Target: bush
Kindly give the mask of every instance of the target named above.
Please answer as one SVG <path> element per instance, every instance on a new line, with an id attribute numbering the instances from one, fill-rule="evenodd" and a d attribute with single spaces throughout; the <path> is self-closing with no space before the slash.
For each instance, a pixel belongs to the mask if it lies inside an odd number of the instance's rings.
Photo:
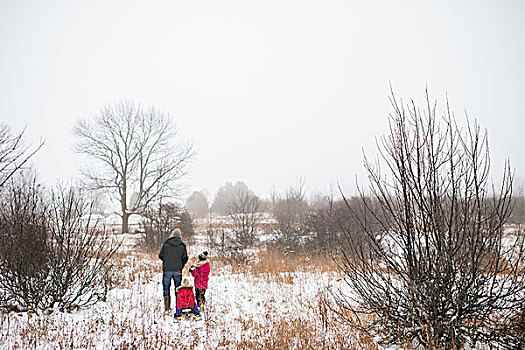
<path id="1" fill-rule="evenodd" d="M 47 243 L 48 239 L 50 222 L 49 217 L 49 207 L 43 201 L 43 196 L 39 187 L 34 180 L 28 180 L 11 186 L 3 193 L 0 217 L 0 242 L 0 286 L 4 293 L 1 302 L 3 308 L 10 306 L 25 309 L 34 310 L 44 305 L 49 306 L 50 300 L 46 297 L 53 293 L 52 286 L 49 282 L 50 260 L 52 253 Z"/>
<path id="2" fill-rule="evenodd" d="M 478 125 L 467 124 L 466 133 L 458 127 L 449 110 L 442 120 L 435 117 L 435 106 L 427 96 L 425 116 L 412 102 L 407 111 L 391 96 L 395 113 L 390 118 L 390 133 L 378 142 L 382 162 L 364 162 L 370 181 L 370 197 L 361 193 L 363 207 L 347 201 L 349 208 L 368 238 L 363 241 L 349 239 L 345 252 L 344 271 L 345 279 L 352 291 L 352 297 L 339 294 L 343 315 L 364 316 L 374 315 L 370 320 L 361 323 L 362 330 L 380 336 L 384 343 L 401 345 L 411 343 L 429 348 L 458 349 L 469 343 L 473 347 L 481 345 L 512 349 L 522 348 L 525 340 L 523 332 L 519 332 L 525 294 L 524 251 L 524 236 L 521 230 L 511 239 L 507 238 L 504 228 L 512 209 L 512 176 L 508 162 L 504 170 L 501 185 L 496 189 L 488 180 L 490 162 L 486 132 L 482 133 Z"/>
<path id="3" fill-rule="evenodd" d="M 111 267 L 109 260 L 118 247 L 105 230 L 97 230 L 90 220 L 90 206 L 83 202 L 81 195 L 72 190 L 60 189 L 48 198 L 33 176 L 29 179 L 21 177 L 11 183 L 2 194 L 3 201 L 0 207 L 0 238 L 4 244 L 0 249 L 0 286 L 4 293 L 1 302 L 1 308 L 33 311 L 56 307 L 65 310 L 86 306 L 104 299 L 108 290 L 111 276 Z"/>
<path id="4" fill-rule="evenodd" d="M 60 189 L 52 195 L 50 232 L 48 245 L 52 254 L 50 260 L 50 277 L 53 282 L 53 301 L 63 309 L 69 309 L 88 305 L 100 300 L 104 300 L 112 282 L 112 266 L 110 260 L 121 244 L 113 240 L 108 231 L 97 228 L 98 224 L 90 219 L 93 211 L 92 203 L 85 203 L 81 194 L 71 190 Z"/>

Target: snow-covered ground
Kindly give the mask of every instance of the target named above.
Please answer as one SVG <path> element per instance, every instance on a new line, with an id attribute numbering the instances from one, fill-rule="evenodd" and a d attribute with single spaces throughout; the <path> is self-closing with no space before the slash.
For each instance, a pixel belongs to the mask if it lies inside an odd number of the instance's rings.
<path id="1" fill-rule="evenodd" d="M 113 261 L 115 265 L 115 287 L 109 293 L 105 302 L 100 302 L 91 307 L 71 312 L 49 312 L 37 314 L 19 313 L 0 314 L 0 350 L 9 349 L 380 349 L 378 345 L 366 339 L 360 339 L 352 329 L 340 323 L 338 318 L 326 305 L 332 300 L 327 287 L 344 287 L 337 273 L 324 269 L 319 270 L 271 273 L 236 272 L 229 265 L 219 266 L 212 261 L 212 269 L 203 320 L 198 322 L 186 320 L 179 324 L 174 323 L 173 314 L 163 311 L 161 262 L 155 257 L 140 253 L 135 246 L 141 236 L 137 234 L 123 234 L 115 236 L 122 244 Z M 193 260 L 206 247 L 194 245 L 187 248 Z M 198 237 L 200 242 L 205 242 L 204 237 Z"/>
<path id="2" fill-rule="evenodd" d="M 332 320 L 323 303 L 328 296 L 326 286 L 333 284 L 337 277 L 335 273 L 320 273 L 293 272 L 270 274 L 232 273 L 230 266 L 212 268 L 207 295 L 207 305 L 203 311 L 204 319 L 198 322 L 186 320 L 179 324 L 174 323 L 173 314 L 166 314 L 163 309 L 160 261 L 132 250 L 134 235 L 125 235 L 123 249 L 124 257 L 116 258 L 118 283 L 109 293 L 107 300 L 92 307 L 67 313 L 57 311 L 47 314 L 12 313 L 0 316 L 0 349 L 225 349 L 248 348 L 317 348 L 348 348 L 355 342 L 342 327 Z"/>

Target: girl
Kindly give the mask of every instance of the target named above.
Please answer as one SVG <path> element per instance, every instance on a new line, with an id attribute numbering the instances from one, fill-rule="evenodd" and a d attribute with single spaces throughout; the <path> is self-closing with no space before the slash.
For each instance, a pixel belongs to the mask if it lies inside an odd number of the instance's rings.
<path id="1" fill-rule="evenodd" d="M 208 285 L 209 275 L 211 268 L 210 263 L 208 259 L 208 252 L 206 251 L 198 256 L 199 261 L 194 265 L 191 266 L 189 270 L 194 278 L 194 287 L 195 285 L 197 303 L 198 307 L 202 307 L 205 303 L 205 293 Z"/>

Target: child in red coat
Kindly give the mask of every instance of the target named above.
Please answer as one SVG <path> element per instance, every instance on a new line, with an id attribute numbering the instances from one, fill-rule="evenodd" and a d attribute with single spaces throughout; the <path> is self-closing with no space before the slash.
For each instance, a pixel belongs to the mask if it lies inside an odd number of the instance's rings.
<path id="1" fill-rule="evenodd" d="M 197 303 L 198 307 L 202 307 L 205 303 L 205 294 L 208 284 L 209 276 L 211 268 L 210 263 L 208 259 L 208 252 L 206 251 L 198 256 L 199 260 L 196 264 L 191 266 L 189 270 L 194 278 L 194 283 L 196 291 L 196 295 Z"/>
<path id="2" fill-rule="evenodd" d="M 193 287 L 191 286 L 188 278 L 184 278 L 180 287 L 176 288 L 176 294 L 177 298 L 176 307 L 175 319 L 176 321 L 180 320 L 183 316 L 183 314 L 188 314 L 192 315 L 195 319 L 200 320 L 200 313 L 197 305 L 195 301 L 195 295 L 194 297 Z"/>

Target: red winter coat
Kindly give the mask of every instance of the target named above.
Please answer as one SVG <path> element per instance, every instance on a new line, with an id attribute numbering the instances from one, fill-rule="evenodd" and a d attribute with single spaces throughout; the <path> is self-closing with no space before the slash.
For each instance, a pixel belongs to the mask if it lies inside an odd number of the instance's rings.
<path id="1" fill-rule="evenodd" d="M 205 261 L 200 261 L 195 265 L 195 269 L 193 269 L 191 273 L 194 278 L 194 282 L 195 288 L 202 289 L 207 289 L 209 277 L 209 275 L 211 268 L 210 264 L 208 260 L 203 260 Z"/>
<path id="2" fill-rule="evenodd" d="M 193 308 L 195 304 L 195 298 L 193 290 L 193 287 L 186 287 L 182 286 L 177 288 L 177 306 L 179 309 L 188 308 L 188 307 Z"/>

